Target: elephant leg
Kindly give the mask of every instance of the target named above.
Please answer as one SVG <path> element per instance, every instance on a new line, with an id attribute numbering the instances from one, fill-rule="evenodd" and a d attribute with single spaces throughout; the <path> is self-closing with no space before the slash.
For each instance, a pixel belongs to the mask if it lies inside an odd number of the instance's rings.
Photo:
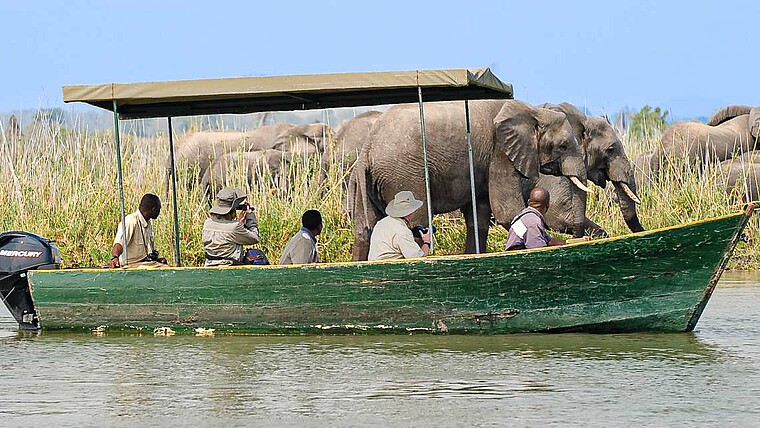
<path id="1" fill-rule="evenodd" d="M 477 204 L 478 217 L 477 222 L 478 227 L 477 234 L 481 254 L 486 252 L 486 244 L 489 228 L 491 221 L 491 214 L 490 205 L 486 202 L 479 201 Z M 467 206 L 461 209 L 466 222 L 466 231 L 465 254 L 471 254 L 475 253 L 475 240 L 473 216 L 472 209 L 472 205 L 468 204 Z"/>

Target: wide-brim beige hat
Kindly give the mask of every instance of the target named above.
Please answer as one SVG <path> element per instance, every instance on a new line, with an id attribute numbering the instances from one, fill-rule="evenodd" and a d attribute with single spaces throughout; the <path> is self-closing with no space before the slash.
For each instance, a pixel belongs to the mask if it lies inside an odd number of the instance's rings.
<path id="1" fill-rule="evenodd" d="M 387 206 L 385 211 L 388 216 L 395 217 L 404 217 L 414 212 L 422 206 L 423 202 L 416 199 L 411 191 L 402 191 L 397 193 L 392 201 Z"/>
<path id="2" fill-rule="evenodd" d="M 223 188 L 218 193 L 216 202 L 209 211 L 210 213 L 220 215 L 226 215 L 235 210 L 240 204 L 246 200 L 247 195 L 243 190 L 235 188 Z"/>

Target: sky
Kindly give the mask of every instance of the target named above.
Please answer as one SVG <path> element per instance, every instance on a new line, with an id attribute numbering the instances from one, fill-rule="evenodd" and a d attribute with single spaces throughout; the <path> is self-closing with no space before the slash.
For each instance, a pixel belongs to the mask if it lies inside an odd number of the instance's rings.
<path id="1" fill-rule="evenodd" d="M 595 114 L 613 114 L 624 108 L 637 109 L 647 104 L 670 110 L 673 117 L 689 118 L 709 115 L 717 108 L 731 104 L 760 105 L 760 84 L 754 80 L 760 71 L 760 1 L 660 1 L 638 0 L 598 1 L 364 1 L 192 1 L 83 1 L 0 1 L 0 112 L 62 106 L 62 85 L 343 72 L 488 67 L 500 78 L 514 85 L 515 98 L 534 103 L 568 101 Z"/>

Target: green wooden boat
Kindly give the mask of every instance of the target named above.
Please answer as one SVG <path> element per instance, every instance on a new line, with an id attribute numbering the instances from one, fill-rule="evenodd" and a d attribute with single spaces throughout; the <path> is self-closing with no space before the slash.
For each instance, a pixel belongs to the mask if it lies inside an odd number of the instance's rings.
<path id="1" fill-rule="evenodd" d="M 61 258 L 50 241 L 26 232 L 0 233 L 0 297 L 23 329 L 117 331 L 205 331 L 270 334 L 379 333 L 468 333 L 693 331 L 742 232 L 755 209 L 751 204 L 744 212 L 684 225 L 566 246 L 507 253 L 431 257 L 409 260 L 288 266 L 198 268 L 194 267 L 57 270 Z M 487 69 L 478 69 L 265 77 L 64 87 L 64 101 L 84 102 L 113 111 L 121 209 L 124 218 L 118 119 L 166 116 L 171 130 L 171 117 L 192 114 L 237 113 L 418 102 L 423 117 L 423 91 L 426 101 L 465 100 L 466 121 L 469 99 L 512 98 L 512 86 L 499 80 Z M 172 177 L 175 235 L 175 265 L 181 266 L 176 203 L 176 178 Z M 169 145 L 173 160 L 173 139 L 169 131 Z M 422 131 L 423 154 L 426 139 Z"/>
<path id="2" fill-rule="evenodd" d="M 564 246 L 515 252 L 433 257 L 409 260 L 259 267 L 35 270 L 27 273 L 35 313 L 41 327 L 47 330 L 148 331 L 167 326 L 176 332 L 194 332 L 198 327 L 218 332 L 266 334 L 441 333 L 607 332 L 686 332 L 694 329 L 747 222 L 755 209 L 752 205 L 744 212 L 679 226 Z"/>

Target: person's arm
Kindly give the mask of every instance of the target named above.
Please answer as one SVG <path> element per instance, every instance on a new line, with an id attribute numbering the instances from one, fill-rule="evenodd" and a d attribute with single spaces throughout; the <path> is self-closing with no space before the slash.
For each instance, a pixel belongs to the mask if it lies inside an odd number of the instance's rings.
<path id="1" fill-rule="evenodd" d="M 549 241 L 547 245 L 550 246 L 558 246 L 565 245 L 566 243 L 566 241 L 558 239 L 555 238 L 550 236 L 550 237 Z"/>
<path id="2" fill-rule="evenodd" d="M 429 252 L 429 244 L 423 244 L 421 248 L 414 240 L 411 230 L 408 230 L 408 233 L 398 234 L 394 237 L 395 244 L 402 254 L 404 258 L 416 258 L 426 256 Z"/>
<path id="3" fill-rule="evenodd" d="M 565 241 L 557 240 L 548 235 L 542 227 L 534 224 L 529 224 L 523 237 L 524 243 L 526 249 L 543 247 L 548 246 L 564 245 Z"/>
<path id="4" fill-rule="evenodd" d="M 428 256 L 431 248 L 431 228 L 428 228 L 427 232 L 421 234 L 422 243 L 420 247 L 423 253 L 423 256 Z"/>
<path id="5" fill-rule="evenodd" d="M 252 209 L 245 211 L 241 211 L 238 220 L 239 227 L 236 227 L 234 241 L 239 244 L 246 245 L 255 244 L 259 242 L 259 233 L 256 216 Z"/>
<path id="6" fill-rule="evenodd" d="M 119 257 L 123 252 L 123 248 L 122 244 L 118 243 L 115 243 L 112 248 L 112 257 L 108 265 L 111 268 L 115 268 L 120 267 Z"/>
<path id="7" fill-rule="evenodd" d="M 131 240 L 135 229 L 128 223 L 125 229 L 122 226 L 122 222 L 119 222 L 113 244 L 112 249 L 112 257 L 108 265 L 112 268 L 121 267 L 122 265 L 120 258 L 124 251 L 123 243 L 128 244 Z M 126 232 L 126 238 L 123 238 L 123 232 Z M 124 264 L 129 263 L 126 259 Z"/>

